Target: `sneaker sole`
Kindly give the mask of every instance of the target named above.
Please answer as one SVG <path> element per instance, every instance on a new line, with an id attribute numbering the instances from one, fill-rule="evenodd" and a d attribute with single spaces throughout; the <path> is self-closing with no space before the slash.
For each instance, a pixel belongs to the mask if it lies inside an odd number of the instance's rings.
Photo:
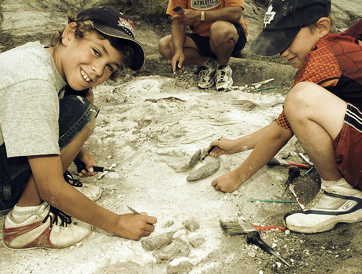
<path id="1" fill-rule="evenodd" d="M 215 80 L 212 84 L 204 87 L 201 87 L 198 85 L 199 90 L 200 89 L 207 89 L 213 87 L 215 84 Z"/>
<path id="2" fill-rule="evenodd" d="M 23 250 L 40 249 L 53 250 L 58 249 L 56 250 L 68 248 L 74 245 L 70 245 L 66 247 L 59 247 L 61 248 L 53 247 L 45 247 L 41 246 L 37 247 L 19 248 L 16 248 L 8 247 L 5 243 L 2 236 L 2 243 L 5 248 L 13 251 L 16 250 Z M 92 225 L 91 227 L 91 233 L 90 233 L 84 238 L 80 241 L 75 244 L 82 242 L 88 238 L 93 234 L 94 227 Z"/>
<path id="3" fill-rule="evenodd" d="M 322 222 L 319 224 L 315 226 L 311 227 L 301 226 L 287 225 L 285 221 L 285 218 L 290 214 L 286 214 L 283 220 L 284 226 L 288 228 L 290 230 L 295 232 L 306 233 L 315 233 L 324 232 L 333 229 L 337 223 L 353 223 L 357 222 L 362 221 L 362 209 L 360 209 L 352 213 L 344 214 L 333 217 L 332 218 Z M 301 213 L 304 211 L 295 211 L 289 213 L 295 213 L 299 212 Z M 336 213 L 337 214 L 341 212 Z"/>
<path id="4" fill-rule="evenodd" d="M 228 90 L 232 87 L 233 83 L 233 81 L 231 78 L 230 84 L 226 87 L 221 87 L 217 88 L 217 91 L 221 91 Z"/>

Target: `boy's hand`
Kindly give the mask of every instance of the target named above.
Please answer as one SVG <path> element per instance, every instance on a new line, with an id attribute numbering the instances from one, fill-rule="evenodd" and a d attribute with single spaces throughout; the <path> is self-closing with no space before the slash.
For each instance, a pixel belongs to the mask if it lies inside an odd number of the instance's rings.
<path id="1" fill-rule="evenodd" d="M 230 193 L 234 191 L 239 188 L 239 186 L 243 183 L 240 179 L 236 171 L 234 170 L 223 175 L 212 181 L 211 185 L 218 191 Z"/>
<path id="2" fill-rule="evenodd" d="M 215 147 L 210 153 L 211 156 L 216 157 L 222 155 L 228 155 L 233 154 L 239 152 L 237 149 L 233 140 L 231 140 L 224 138 L 219 138 L 221 139 L 212 141 L 207 149 L 209 150 L 212 146 L 216 146 Z"/>
<path id="3" fill-rule="evenodd" d="M 147 213 L 141 213 L 141 215 L 136 215 L 132 213 L 130 214 L 126 214 L 118 216 L 120 217 L 117 229 L 114 234 L 133 240 L 138 240 L 142 237 L 150 235 L 155 229 L 154 224 L 157 223 L 157 219 L 152 216 L 148 216 Z"/>
<path id="4" fill-rule="evenodd" d="M 95 160 L 91 154 L 83 147 L 82 148 L 78 154 L 76 159 L 74 161 L 77 167 L 80 166 L 80 162 L 81 162 L 85 165 L 87 170 L 83 169 L 82 168 L 81 172 L 75 171 L 75 174 L 83 178 L 86 177 L 93 176 L 97 174 L 97 172 L 94 172 L 93 167 L 93 166 L 97 166 L 97 164 Z"/>

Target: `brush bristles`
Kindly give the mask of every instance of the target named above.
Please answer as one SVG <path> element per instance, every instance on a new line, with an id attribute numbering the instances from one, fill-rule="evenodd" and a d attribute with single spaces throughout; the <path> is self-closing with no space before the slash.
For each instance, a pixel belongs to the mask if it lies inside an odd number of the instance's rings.
<path id="1" fill-rule="evenodd" d="M 228 235 L 232 236 L 239 235 L 243 235 L 248 233 L 246 232 L 245 232 L 244 228 L 241 227 L 240 224 L 239 224 L 235 222 L 224 222 L 220 220 L 220 225 L 224 232 L 225 233 Z"/>

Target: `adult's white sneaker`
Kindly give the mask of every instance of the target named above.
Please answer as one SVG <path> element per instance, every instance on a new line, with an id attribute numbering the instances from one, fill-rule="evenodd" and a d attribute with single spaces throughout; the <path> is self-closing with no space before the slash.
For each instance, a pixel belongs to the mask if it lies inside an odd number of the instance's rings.
<path id="1" fill-rule="evenodd" d="M 217 62 L 214 67 L 206 68 L 208 67 L 200 67 L 199 70 L 199 80 L 198 87 L 201 89 L 205 89 L 209 88 L 213 86 L 215 82 L 215 76 L 217 68 Z"/>
<path id="2" fill-rule="evenodd" d="M 232 74 L 232 70 L 229 65 L 223 66 L 224 65 L 220 65 L 217 70 L 216 75 L 216 88 L 218 91 L 222 91 L 227 90 L 231 88 L 233 84 Z"/>

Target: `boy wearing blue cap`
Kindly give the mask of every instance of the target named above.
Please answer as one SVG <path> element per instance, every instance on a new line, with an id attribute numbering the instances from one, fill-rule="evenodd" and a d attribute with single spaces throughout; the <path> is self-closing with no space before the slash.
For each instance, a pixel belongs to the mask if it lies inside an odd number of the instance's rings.
<path id="1" fill-rule="evenodd" d="M 133 23 L 126 16 L 108 7 L 83 10 L 76 18 L 68 16 L 69 24 L 52 39 L 50 47 L 44 47 L 39 42 L 29 43 L 0 54 L 0 72 L 2 78 L 0 89 L 0 210 L 13 208 L 6 217 L 3 228 L 3 241 L 6 247 L 15 249 L 38 248 L 61 248 L 73 245 L 89 236 L 94 225 L 110 233 L 132 239 L 138 239 L 151 233 L 157 220 L 153 216 L 129 214 L 119 215 L 101 207 L 92 201 L 98 199 L 101 194 L 99 187 L 73 187 L 64 180 L 75 181 L 72 177 L 62 176 L 72 162 L 83 163 L 87 169 L 76 173 L 83 177 L 91 176 L 97 174 L 93 170 L 96 161 L 83 146 L 93 130 L 99 109 L 93 105 L 92 87 L 99 85 L 109 78 L 116 79 L 124 69 L 139 70 L 143 65 L 145 57 L 142 46 L 135 40 Z"/>
<path id="2" fill-rule="evenodd" d="M 278 54 L 287 59 L 292 66 L 298 69 L 293 87 L 286 97 L 283 111 L 276 121 L 261 130 L 233 141 L 225 139 L 211 142 L 210 146 L 218 146 L 210 155 L 215 156 L 235 153 L 249 149 L 254 149 L 247 159 L 236 169 L 211 182 L 217 191 L 232 192 L 268 162 L 288 141 L 294 134 L 317 169 L 321 177 L 321 190 L 315 198 L 304 210 L 290 212 L 284 216 L 284 223 L 290 230 L 305 233 L 314 233 L 330 230 L 339 222 L 353 223 L 362 220 L 362 112 L 362 42 L 356 38 L 361 36 L 357 29 L 359 24 L 355 25 L 345 33 L 333 34 L 333 29 L 330 0 L 272 0 L 264 18 L 264 27 L 262 32 L 251 45 L 251 52 L 266 56 Z M 355 38 L 346 35 L 356 33 Z"/>

